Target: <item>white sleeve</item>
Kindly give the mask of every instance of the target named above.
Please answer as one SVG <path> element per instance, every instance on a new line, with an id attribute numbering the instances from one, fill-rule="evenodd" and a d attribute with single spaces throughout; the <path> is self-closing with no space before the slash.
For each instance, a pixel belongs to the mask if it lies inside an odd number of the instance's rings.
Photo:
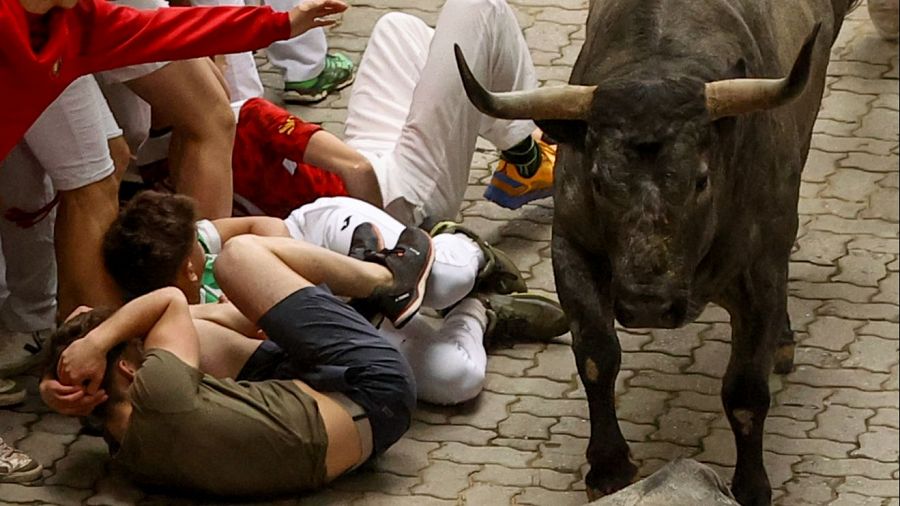
<path id="1" fill-rule="evenodd" d="M 222 247 L 222 243 L 220 235 L 214 224 L 208 220 L 201 220 L 196 223 L 198 239 L 204 246 L 206 249 L 208 254 L 218 255 L 221 251 Z"/>

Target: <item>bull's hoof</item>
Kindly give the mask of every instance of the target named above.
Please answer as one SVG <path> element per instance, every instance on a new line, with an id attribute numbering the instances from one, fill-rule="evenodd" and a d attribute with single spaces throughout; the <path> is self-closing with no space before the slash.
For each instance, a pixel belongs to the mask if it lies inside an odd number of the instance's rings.
<path id="1" fill-rule="evenodd" d="M 771 498 L 772 494 L 771 487 L 764 474 L 761 480 L 745 480 L 741 480 L 736 475 L 732 487 L 732 492 L 738 503 L 742 506 L 771 506 Z"/>
<path id="2" fill-rule="evenodd" d="M 796 346 L 794 342 L 782 343 L 777 346 L 774 356 L 774 371 L 776 374 L 785 375 L 793 371 L 794 363 L 795 348 Z"/>
<path id="3" fill-rule="evenodd" d="M 632 462 L 628 461 L 623 465 L 603 467 L 592 465 L 590 470 L 585 480 L 587 493 L 589 501 L 594 501 L 603 497 L 614 493 L 629 486 L 637 480 L 638 469 Z"/>

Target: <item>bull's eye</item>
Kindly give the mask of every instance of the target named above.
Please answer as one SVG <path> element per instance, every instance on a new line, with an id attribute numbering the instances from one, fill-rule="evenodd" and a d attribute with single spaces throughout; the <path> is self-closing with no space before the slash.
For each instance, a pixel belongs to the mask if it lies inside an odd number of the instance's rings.
<path id="1" fill-rule="evenodd" d="M 695 189 L 697 193 L 703 192 L 708 186 L 709 182 L 709 178 L 708 174 L 703 174 L 698 176 L 695 182 Z"/>

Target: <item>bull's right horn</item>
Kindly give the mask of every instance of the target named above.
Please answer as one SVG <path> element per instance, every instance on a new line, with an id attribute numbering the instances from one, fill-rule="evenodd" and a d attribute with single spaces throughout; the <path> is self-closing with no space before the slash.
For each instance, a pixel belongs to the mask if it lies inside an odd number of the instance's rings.
<path id="1" fill-rule="evenodd" d="M 495 93 L 485 90 L 472 73 L 459 46 L 453 45 L 457 64 L 467 96 L 477 109 L 488 116 L 503 119 L 564 120 L 586 120 L 591 107 L 596 86 L 585 86 L 571 85 L 548 87 L 530 90 Z"/>
<path id="2" fill-rule="evenodd" d="M 786 104 L 801 94 L 806 87 L 811 69 L 812 53 L 822 23 L 817 23 L 812 32 L 805 42 L 788 76 L 780 79 L 731 79 L 707 83 L 705 91 L 707 109 L 711 118 L 716 119 L 772 109 Z"/>

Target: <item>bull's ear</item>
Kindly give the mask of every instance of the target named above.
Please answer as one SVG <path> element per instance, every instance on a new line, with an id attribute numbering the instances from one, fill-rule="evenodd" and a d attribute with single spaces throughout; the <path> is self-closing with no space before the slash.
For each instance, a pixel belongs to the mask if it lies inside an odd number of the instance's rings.
<path id="1" fill-rule="evenodd" d="M 570 144 L 576 147 L 582 147 L 584 143 L 587 127 L 586 122 L 579 120 L 538 120 L 536 123 L 546 136 L 558 143 Z"/>

